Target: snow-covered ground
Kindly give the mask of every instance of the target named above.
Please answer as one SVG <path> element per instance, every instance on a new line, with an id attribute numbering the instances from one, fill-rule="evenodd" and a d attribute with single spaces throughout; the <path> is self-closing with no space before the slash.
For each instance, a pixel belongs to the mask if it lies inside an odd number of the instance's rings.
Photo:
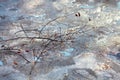
<path id="1" fill-rule="evenodd" d="M 1 45 L 0 52 L 0 80 L 120 80 L 120 0 L 0 0 L 0 47 Z"/>

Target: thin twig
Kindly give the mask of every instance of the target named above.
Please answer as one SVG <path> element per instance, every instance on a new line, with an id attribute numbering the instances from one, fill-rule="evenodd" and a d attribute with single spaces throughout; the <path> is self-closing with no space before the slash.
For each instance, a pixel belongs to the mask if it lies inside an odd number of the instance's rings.
<path id="1" fill-rule="evenodd" d="M 34 65 L 32 66 L 30 71 L 29 74 L 30 76 L 32 73 L 32 72 L 34 69 L 36 65 L 38 60 L 39 60 L 41 56 L 44 52 L 45 50 L 52 41 L 47 41 L 49 42 L 46 41 L 47 44 L 46 44 L 38 56 L 35 62 L 34 61 Z"/>
<path id="2" fill-rule="evenodd" d="M 38 60 L 39 60 L 41 55 L 43 54 L 45 49 L 47 48 L 51 41 L 49 41 L 42 50 L 41 52 L 34 63 L 34 64 L 31 68 L 30 73 L 29 71 L 29 75 L 31 75 L 36 65 Z"/>
<path id="3" fill-rule="evenodd" d="M 47 40 L 56 41 L 57 42 L 58 41 L 59 43 L 59 40 L 49 38 L 39 37 L 18 37 L 14 38 L 5 40 L 1 40 L 0 42 L 4 42 L 16 40 L 21 39 L 42 39 Z"/>
<path id="4" fill-rule="evenodd" d="M 27 63 L 32 63 L 22 55 L 20 54 L 17 55 L 21 56 L 26 62 L 27 60 Z"/>
<path id="5" fill-rule="evenodd" d="M 15 33 L 16 34 L 23 31 L 27 32 L 31 31 L 29 32 L 34 31 L 36 32 L 37 31 L 38 33 L 38 29 L 23 29 L 25 30 L 20 30 Z"/>
<path id="6" fill-rule="evenodd" d="M 12 53 L 16 54 L 14 55 L 19 55 L 21 57 L 26 61 L 28 62 L 26 63 L 30 63 L 30 61 L 25 58 L 22 54 L 19 54 L 15 51 L 17 50 L 21 50 L 19 49 L 0 49 L 0 50 L 5 51 L 12 51 Z"/>
<path id="7" fill-rule="evenodd" d="M 20 26 L 26 37 L 28 37 L 28 36 L 25 30 L 24 29 L 23 25 L 21 23 Z"/>

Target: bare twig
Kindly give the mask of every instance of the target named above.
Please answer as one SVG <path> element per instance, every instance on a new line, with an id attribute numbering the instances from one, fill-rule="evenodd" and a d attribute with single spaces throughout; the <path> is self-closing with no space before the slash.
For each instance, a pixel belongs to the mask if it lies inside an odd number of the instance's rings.
<path id="1" fill-rule="evenodd" d="M 21 54 L 17 54 L 21 57 L 26 61 L 28 62 L 26 63 L 32 63 L 22 55 Z"/>
<path id="2" fill-rule="evenodd" d="M 55 21 L 60 18 L 62 17 L 58 17 L 56 18 L 52 20 L 51 20 L 45 24 L 39 32 L 39 34 L 41 34 L 45 27 L 49 24 Z"/>
<path id="3" fill-rule="evenodd" d="M 23 25 L 21 23 L 20 26 L 26 37 L 28 37 L 28 36 L 25 30 L 24 29 Z"/>
<path id="4" fill-rule="evenodd" d="M 11 52 L 16 55 L 19 55 L 21 57 L 26 61 L 28 62 L 26 63 L 30 63 L 30 61 L 25 58 L 22 54 L 17 54 L 19 53 L 15 52 L 21 49 L 0 49 L 0 51 L 7 51 Z"/>
<path id="5" fill-rule="evenodd" d="M 16 34 L 23 31 L 27 32 L 31 31 L 29 32 L 34 31 L 36 32 L 37 31 L 38 33 L 38 29 L 23 29 L 25 30 L 20 30 L 15 33 Z"/>
<path id="6" fill-rule="evenodd" d="M 48 41 L 50 40 L 46 41 L 46 44 L 38 56 L 35 62 L 34 63 L 34 64 L 31 68 L 30 73 L 29 71 L 29 75 L 31 75 L 36 65 L 38 60 L 40 59 L 41 55 L 43 55 L 44 52 L 48 46 L 52 41 Z M 55 39 L 57 38 L 56 36 Z"/>
<path id="7" fill-rule="evenodd" d="M 18 37 L 14 38 L 5 40 L 1 40 L 0 42 L 4 42 L 16 40 L 21 39 L 41 39 L 54 41 L 58 41 L 59 43 L 59 40 L 55 39 L 48 38 L 42 37 Z"/>
<path id="8" fill-rule="evenodd" d="M 31 75 L 36 65 L 38 60 L 39 60 L 41 56 L 44 52 L 45 49 L 47 48 L 51 41 L 49 41 L 44 47 L 42 50 L 34 63 L 34 64 L 31 68 L 30 73 L 29 71 L 29 75 Z"/>

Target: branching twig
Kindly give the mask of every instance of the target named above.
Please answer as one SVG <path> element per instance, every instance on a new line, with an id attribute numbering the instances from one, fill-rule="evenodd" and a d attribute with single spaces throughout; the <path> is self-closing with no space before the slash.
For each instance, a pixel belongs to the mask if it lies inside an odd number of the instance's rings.
<path id="1" fill-rule="evenodd" d="M 20 24 L 20 26 L 26 37 L 28 37 L 28 36 L 25 30 L 24 29 L 22 24 Z"/>
<path id="2" fill-rule="evenodd" d="M 38 60 L 40 59 L 41 55 L 43 55 L 44 52 L 48 46 L 52 41 L 48 41 L 50 40 L 46 41 L 46 44 L 38 56 L 35 62 L 34 63 L 34 64 L 31 68 L 30 73 L 29 71 L 29 75 L 31 75 L 33 70 L 34 70 L 35 65 L 36 65 Z M 56 36 L 55 39 L 57 38 Z"/>
<path id="3" fill-rule="evenodd" d="M 56 18 L 52 20 L 51 20 L 45 24 L 39 32 L 39 34 L 41 34 L 45 27 L 52 22 L 56 21 L 58 19 L 62 17 L 58 17 Z"/>
<path id="4" fill-rule="evenodd" d="M 11 52 L 16 55 L 19 55 L 21 57 L 26 61 L 28 62 L 26 63 L 30 63 L 30 61 L 25 58 L 22 54 L 17 54 L 19 53 L 15 52 L 21 49 L 0 49 L 0 51 L 7 51 Z"/>
<path id="5" fill-rule="evenodd" d="M 44 52 L 45 49 L 47 48 L 51 41 L 49 41 L 44 47 L 39 55 L 34 63 L 33 67 L 32 65 L 30 72 L 29 73 L 30 76 L 32 73 L 32 72 L 34 69 L 36 65 L 38 60 L 39 60 L 41 56 Z"/>

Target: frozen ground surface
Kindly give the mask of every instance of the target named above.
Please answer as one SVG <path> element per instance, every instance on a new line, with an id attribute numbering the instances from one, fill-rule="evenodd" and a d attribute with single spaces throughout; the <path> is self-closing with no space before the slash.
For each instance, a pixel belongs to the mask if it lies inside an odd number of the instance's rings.
<path id="1" fill-rule="evenodd" d="M 120 80 L 120 4 L 119 0 L 96 0 L 92 0 L 85 2 L 87 0 L 29 0 L 0 0 L 0 58 L 0 80 Z"/>

